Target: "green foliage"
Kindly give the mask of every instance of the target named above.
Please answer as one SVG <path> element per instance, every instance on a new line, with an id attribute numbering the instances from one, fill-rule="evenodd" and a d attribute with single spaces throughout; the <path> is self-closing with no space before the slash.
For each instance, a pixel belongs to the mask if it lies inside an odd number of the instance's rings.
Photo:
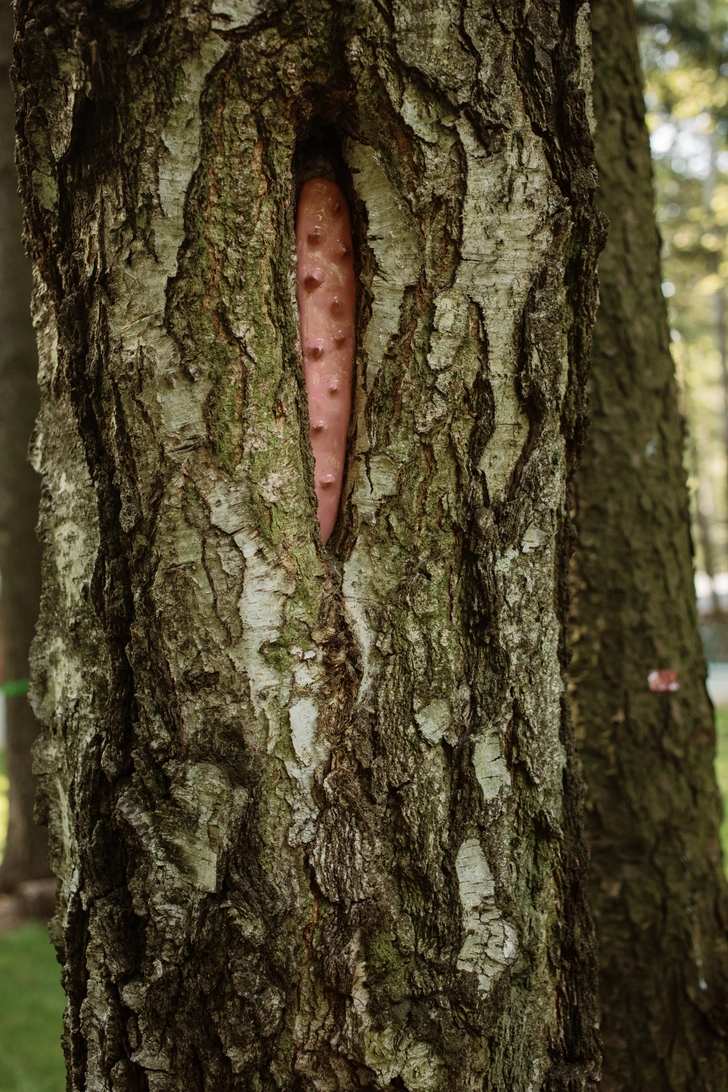
<path id="1" fill-rule="evenodd" d="M 60 984 L 60 971 L 45 926 L 33 923 L 0 936 L 0 1092 L 62 1092 L 65 1086 L 64 1066 L 60 1041 L 64 1000 Z"/>

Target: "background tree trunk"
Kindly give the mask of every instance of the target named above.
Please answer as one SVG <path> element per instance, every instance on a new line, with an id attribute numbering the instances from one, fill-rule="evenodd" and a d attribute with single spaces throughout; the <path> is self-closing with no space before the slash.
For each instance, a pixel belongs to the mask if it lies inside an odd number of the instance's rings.
<path id="1" fill-rule="evenodd" d="M 20 151 L 29 236 L 38 273 L 35 307 L 41 353 L 42 406 L 34 458 L 43 475 L 44 586 L 40 634 L 34 646 L 34 703 L 45 726 L 41 757 L 54 863 L 63 884 L 56 930 L 69 1000 L 66 1044 L 72 1089 L 504 1090 L 593 1088 L 598 1069 L 592 933 L 584 899 L 579 783 L 574 775 L 563 676 L 568 551 L 567 487 L 581 435 L 599 222 L 592 203 L 588 30 L 584 8 L 536 0 L 524 15 L 507 3 L 285 4 L 231 0 L 183 3 L 165 15 L 155 3 L 18 0 Z M 296 310 L 293 222 L 297 184 L 321 170 L 337 179 L 351 202 L 359 286 L 356 386 L 343 510 L 326 550 L 318 536 Z"/>
<path id="2" fill-rule="evenodd" d="M 595 329 L 590 394 L 591 425 L 577 480 L 578 502 L 572 672 L 577 733 L 589 788 L 589 832 L 592 849 L 591 895 L 600 946 L 600 983 L 604 1045 L 603 1091 L 716 1089 L 728 1087 L 725 1045 L 728 988 L 727 908 L 718 837 L 720 803 L 713 766 L 715 744 L 711 708 L 704 688 L 705 666 L 697 629 L 685 474 L 682 463 L 683 427 L 678 410 L 666 310 L 660 287 L 659 237 L 654 224 L 649 142 L 646 127 L 632 0 L 595 0 L 593 15 L 599 204 L 610 220 L 609 241 L 600 261 L 600 307 Z M 646 678 L 655 668 L 678 671 L 679 693 L 651 693 Z"/>
<path id="3" fill-rule="evenodd" d="M 14 156 L 14 105 L 9 73 L 12 56 L 13 16 L 10 2 L 0 3 L 0 331 L 0 564 L 2 591 L 1 604 L 4 641 L 3 670 L 5 680 L 27 679 L 29 650 L 37 618 L 40 593 L 40 546 L 35 533 L 40 492 L 38 479 L 28 463 L 27 450 L 38 409 L 37 354 L 30 314 L 31 268 L 22 246 L 22 218 Z M 13 891 L 20 882 L 49 876 L 47 832 L 32 821 L 36 780 L 31 767 L 31 746 L 40 729 L 25 695 L 7 697 L 7 768 L 10 782 L 8 839 L 0 871 L 0 890 Z"/>

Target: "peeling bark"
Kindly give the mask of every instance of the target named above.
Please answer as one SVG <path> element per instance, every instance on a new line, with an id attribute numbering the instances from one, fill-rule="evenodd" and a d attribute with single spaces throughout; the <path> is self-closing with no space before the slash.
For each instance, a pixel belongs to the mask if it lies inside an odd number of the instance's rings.
<path id="1" fill-rule="evenodd" d="M 576 731 L 589 789 L 588 827 L 592 856 L 590 895 L 600 946 L 600 986 L 604 1048 L 603 1091 L 715 1092 L 728 1086 L 726 1034 L 728 1027 L 728 906 L 719 845 L 720 800 L 713 765 L 715 739 L 695 610 L 687 492 L 682 460 L 683 426 L 678 409 L 666 309 L 660 287 L 659 237 L 654 224 L 650 152 L 645 120 L 632 0 L 598 0 L 594 5 L 595 112 L 597 120 L 598 203 L 610 220 L 609 240 L 599 264 L 601 304 L 595 328 L 590 397 L 591 427 L 576 482 L 578 544 L 575 557 L 572 673 Z M 647 674 L 660 669 L 678 672 L 679 692 L 650 693 Z"/>
<path id="2" fill-rule="evenodd" d="M 65 1030 L 71 1089 L 456 1090 L 594 1089 L 598 1073 L 593 942 L 584 896 L 580 804 L 563 681 L 569 530 L 565 499 L 585 421 L 583 402 L 600 234 L 590 133 L 588 33 L 584 8 L 539 0 L 524 13 L 502 2 L 303 4 L 202 0 L 165 13 L 155 4 L 18 2 L 17 64 L 22 172 L 41 358 L 42 402 L 34 455 L 43 477 L 44 599 L 40 634 L 34 648 L 33 700 L 46 729 L 39 758 L 62 897 L 55 928 L 69 1000 Z M 340 517 L 326 548 L 319 537 L 296 302 L 294 216 L 300 173 L 318 157 L 328 162 L 351 207 L 358 293 L 353 409 Z"/>

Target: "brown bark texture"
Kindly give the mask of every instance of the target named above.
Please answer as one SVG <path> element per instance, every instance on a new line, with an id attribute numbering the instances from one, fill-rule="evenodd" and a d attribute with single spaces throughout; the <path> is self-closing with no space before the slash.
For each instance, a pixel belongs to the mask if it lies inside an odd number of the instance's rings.
<path id="1" fill-rule="evenodd" d="M 43 479 L 44 591 L 31 694 L 45 730 L 39 760 L 61 900 L 54 928 L 68 996 L 65 1041 L 71 1090 L 410 1090 L 593 1090 L 598 1073 L 593 935 L 585 902 L 585 858 L 564 677 L 569 541 L 567 490 L 581 440 L 600 222 L 595 208 L 587 9 L 565 1 L 323 2 L 18 0 L 19 156 L 33 262 L 43 401 L 33 455 Z M 325 549 L 318 533 L 295 289 L 294 217 L 297 189 L 312 174 L 334 178 L 352 210 L 358 296 L 354 401 L 341 514 Z"/>
<path id="2" fill-rule="evenodd" d="M 22 245 L 22 216 L 14 158 L 15 113 L 10 77 L 13 35 L 13 15 L 10 3 L 0 3 L 0 332 L 0 575 L 2 579 L 3 681 L 28 678 L 28 658 L 40 601 L 40 545 L 35 533 L 40 493 L 39 479 L 28 463 L 28 446 L 38 410 L 37 354 L 30 314 L 31 268 Z M 46 830 L 36 825 L 33 816 L 36 779 L 32 771 L 31 748 L 40 728 L 25 696 L 7 696 L 7 721 L 6 765 L 10 783 L 8 836 L 0 870 L 0 890 L 13 891 L 20 882 L 49 876 Z"/>
<path id="3" fill-rule="evenodd" d="M 728 978 L 727 903 L 718 837 L 721 809 L 713 765 L 715 739 L 696 618 L 686 482 L 682 461 L 684 434 L 678 407 L 665 303 L 660 290 L 660 240 L 654 223 L 650 152 L 645 122 L 634 10 L 630 0 L 597 0 L 593 7 L 594 105 L 597 121 L 598 203 L 610 221 L 608 242 L 600 260 L 600 307 L 595 327 L 590 384 L 590 429 L 577 479 L 578 539 L 574 570 L 572 678 L 576 731 L 589 789 L 588 828 L 592 857 L 590 895 L 600 947 L 600 987 L 604 1048 L 603 1092 L 717 1090 L 727 1089 Z M 655 669 L 676 669 L 681 690 L 673 693 L 651 693 L 646 677 Z"/>

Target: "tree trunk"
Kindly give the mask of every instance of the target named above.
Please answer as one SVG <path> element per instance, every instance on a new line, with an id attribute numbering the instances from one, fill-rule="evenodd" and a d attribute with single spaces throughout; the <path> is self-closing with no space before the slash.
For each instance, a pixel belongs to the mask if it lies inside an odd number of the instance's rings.
<path id="1" fill-rule="evenodd" d="M 29 240 L 36 264 L 42 403 L 34 458 L 43 475 L 44 590 L 32 692 L 45 731 L 40 760 L 62 902 L 54 931 L 65 962 L 70 1089 L 122 1090 L 572 1090 L 593 1088 L 598 1068 L 592 932 L 584 897 L 580 802 L 562 680 L 569 540 L 566 494 L 581 434 L 600 222 L 594 206 L 586 9 L 537 0 L 524 13 L 507 3 L 322 3 L 208 0 L 171 5 L 17 0 L 20 151 Z M 332 175 L 349 197 L 359 282 L 354 402 L 342 512 L 326 549 L 318 532 L 296 304 L 293 213 L 298 185 L 314 170 Z"/>
<path id="2" fill-rule="evenodd" d="M 22 680 L 28 677 L 28 655 L 37 617 L 40 593 L 40 548 L 35 531 L 39 500 L 39 481 L 27 461 L 28 445 L 38 408 L 37 355 L 30 315 L 31 271 L 21 240 L 22 217 L 14 159 L 14 105 L 9 73 L 12 54 L 13 16 L 9 2 L 0 3 L 0 331 L 0 559 L 2 621 L 4 638 L 3 663 L 4 680 Z M 34 823 L 33 811 L 36 780 L 31 768 L 31 747 L 40 729 L 24 693 L 7 696 L 7 769 L 10 783 L 8 837 L 0 871 L 0 890 L 11 891 L 21 882 L 49 875 L 46 831 Z"/>
<path id="3" fill-rule="evenodd" d="M 728 1088 L 725 1046 L 728 987 L 727 909 L 718 838 L 720 803 L 713 767 L 715 744 L 711 707 L 705 691 L 705 666 L 696 625 L 687 492 L 682 462 L 683 428 L 678 409 L 665 306 L 660 289 L 659 238 L 653 221 L 650 154 L 645 122 L 632 0 L 598 0 L 594 5 L 595 112 L 597 117 L 598 202 L 610 220 L 609 241 L 600 261 L 600 308 L 595 329 L 590 397 L 591 427 L 577 480 L 578 530 L 575 577 L 573 678 L 576 728 L 589 788 L 588 826 L 592 849 L 591 895 L 600 946 L 600 984 L 604 1046 L 604 1092 Z M 650 692 L 648 674 L 661 668 L 678 672 L 679 692 Z"/>

